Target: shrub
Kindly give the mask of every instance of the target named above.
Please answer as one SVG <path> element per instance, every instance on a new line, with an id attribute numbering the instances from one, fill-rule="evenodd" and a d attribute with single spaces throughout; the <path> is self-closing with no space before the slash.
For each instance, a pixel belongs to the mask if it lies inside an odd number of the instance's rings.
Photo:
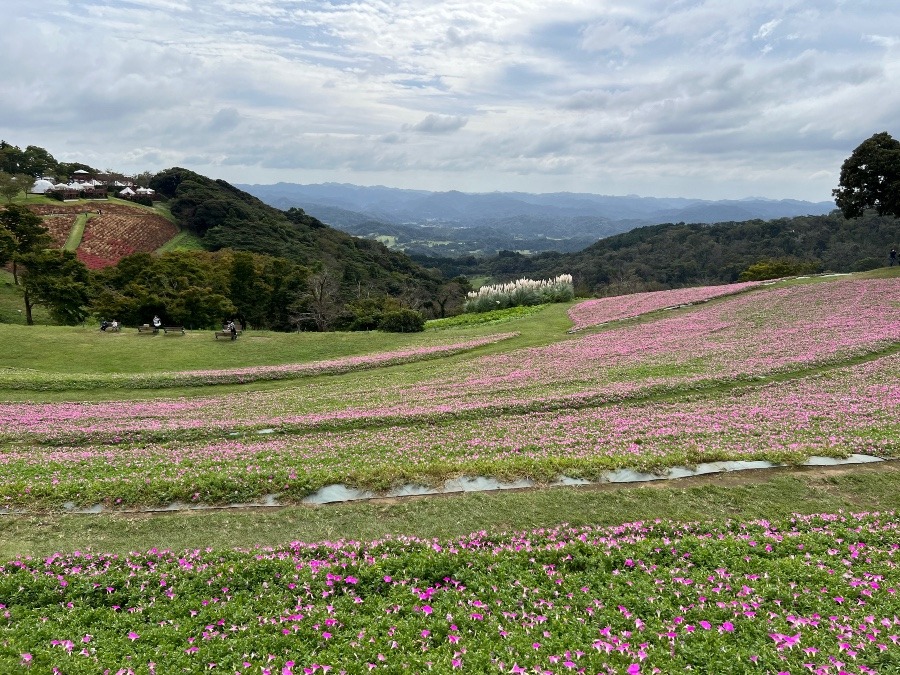
<path id="1" fill-rule="evenodd" d="M 424 330 L 425 320 L 424 316 L 419 312 L 408 309 L 398 309 L 400 310 L 389 311 L 384 314 L 378 326 L 381 331 L 403 333 L 420 332 Z"/>
<path id="2" fill-rule="evenodd" d="M 793 258 L 780 258 L 778 259 L 765 259 L 753 264 L 738 276 L 740 281 L 757 281 L 822 272 L 822 264 L 818 261 L 804 261 Z"/>
<path id="3" fill-rule="evenodd" d="M 871 257 L 868 257 L 857 260 L 850 269 L 854 272 L 863 272 L 873 270 L 884 266 L 884 262 L 877 258 Z"/>
<path id="4" fill-rule="evenodd" d="M 523 278 L 511 283 L 480 287 L 478 291 L 468 293 L 464 309 L 465 312 L 483 312 L 519 306 L 536 305 L 557 302 L 566 302 L 574 298 L 574 287 L 571 275 L 564 274 L 552 279 L 537 281 Z"/>

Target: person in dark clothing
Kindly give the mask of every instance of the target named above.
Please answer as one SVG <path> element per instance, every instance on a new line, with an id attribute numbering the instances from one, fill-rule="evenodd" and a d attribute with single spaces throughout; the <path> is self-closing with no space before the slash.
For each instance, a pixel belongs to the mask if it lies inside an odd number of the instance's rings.
<path id="1" fill-rule="evenodd" d="M 900 264 L 898 261 L 898 257 L 896 249 L 892 248 L 889 254 L 889 266 L 893 266 L 896 264 Z"/>
<path id="2" fill-rule="evenodd" d="M 235 324 L 234 321 L 230 321 L 229 324 L 228 328 L 231 334 L 231 338 L 232 340 L 236 340 L 237 336 L 237 329 Z"/>

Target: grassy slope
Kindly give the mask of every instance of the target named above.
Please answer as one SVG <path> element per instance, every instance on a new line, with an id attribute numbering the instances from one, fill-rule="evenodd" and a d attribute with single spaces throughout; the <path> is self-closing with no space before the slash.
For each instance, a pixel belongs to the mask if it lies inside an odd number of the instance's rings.
<path id="1" fill-rule="evenodd" d="M 0 355 L 0 368 L 22 368 L 51 373 L 144 373 L 162 370 L 188 370 L 308 362 L 415 347 L 424 343 L 459 341 L 500 332 L 518 331 L 520 335 L 504 344 L 490 345 L 477 350 L 480 354 L 548 343 L 569 337 L 564 332 L 572 325 L 566 313 L 569 304 L 547 306 L 539 313 L 514 321 L 412 334 L 368 332 L 318 334 L 314 333 L 282 333 L 255 331 L 245 332 L 237 342 L 215 340 L 212 331 L 190 331 L 185 335 L 157 335 L 139 334 L 135 328 L 126 327 L 119 333 L 103 333 L 95 327 L 34 326 L 27 330 L 27 340 L 20 326 L 0 324 L 0 343 L 7 345 Z M 55 400 L 114 399 L 153 396 L 154 392 L 106 391 L 50 393 L 0 391 L 0 400 Z M 203 395 L 230 391 L 233 387 L 208 387 L 203 389 Z M 285 386 L 277 383 L 259 383 L 256 388 Z M 167 390 L 165 396 L 175 396 L 186 392 Z M 416 370 L 417 365 L 397 367 Z M 355 377 L 369 377 L 365 372 Z"/>
<path id="2" fill-rule="evenodd" d="M 665 517 L 687 520 L 728 517 L 775 517 L 793 512 L 900 509 L 900 472 L 895 465 L 862 468 L 846 474 L 802 473 L 790 476 L 774 473 L 693 483 L 685 482 L 607 490 L 558 488 L 546 491 L 473 495 L 339 505 L 320 508 L 289 508 L 267 511 L 214 511 L 145 516 L 113 515 L 91 516 L 56 515 L 0 517 L 0 558 L 21 554 L 39 554 L 85 547 L 116 551 L 166 546 L 173 548 L 270 544 L 295 539 L 314 540 L 340 537 L 369 539 L 391 533 L 446 537 L 482 529 L 520 529 L 560 523 L 608 523 Z M 73 328 L 0 326 L 0 340 L 6 346 L 0 358 L 0 366 L 30 367 L 51 372 L 66 372 L 76 354 L 80 370 L 102 372 L 144 372 L 162 367 L 176 369 L 319 360 L 344 355 L 396 349 L 435 336 L 434 332 L 417 335 L 359 334 L 248 334 L 235 344 L 214 341 L 207 331 L 182 337 L 139 336 L 133 330 L 110 336 L 91 329 Z M 535 315 L 505 324 L 451 330 L 462 337 L 511 330 L 521 331 L 520 338 L 482 349 L 500 351 L 563 339 L 569 323 L 563 306 L 552 306 Z M 861 277 L 898 277 L 900 270 L 876 270 Z M 791 283 L 817 283 L 818 278 Z M 439 331 L 442 339 L 451 331 Z M 416 369 L 416 364 L 399 368 Z"/>
<path id="3" fill-rule="evenodd" d="M 900 509 L 900 462 L 876 466 L 862 466 L 845 473 L 825 471 L 790 473 L 773 471 L 719 476 L 708 479 L 689 479 L 638 486 L 608 486 L 468 494 L 305 507 L 241 510 L 214 510 L 143 515 L 131 514 L 0 516 L 0 560 L 17 555 L 44 556 L 56 551 L 92 549 L 119 553 L 156 547 L 177 550 L 211 547 L 223 548 L 271 545 L 291 541 L 370 540 L 393 534 L 447 538 L 479 531 L 512 531 L 559 525 L 608 524 L 665 518 L 683 521 L 768 518 L 773 519 L 794 513 L 853 512 Z"/>

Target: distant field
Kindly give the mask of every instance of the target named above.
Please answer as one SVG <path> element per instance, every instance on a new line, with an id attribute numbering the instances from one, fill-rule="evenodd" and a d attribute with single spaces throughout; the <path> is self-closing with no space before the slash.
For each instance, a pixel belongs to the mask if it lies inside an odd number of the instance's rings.
<path id="1" fill-rule="evenodd" d="M 91 268 L 101 268 L 115 264 L 123 257 L 138 252 L 153 252 L 178 234 L 178 228 L 171 221 L 147 208 L 139 208 L 135 205 L 119 202 L 102 203 L 95 201 L 83 202 L 29 205 L 32 210 L 43 217 L 48 226 L 53 225 L 54 240 L 58 240 L 62 236 L 57 230 L 71 220 L 70 230 L 77 224 L 84 228 L 75 250 L 79 259 Z M 65 232 L 66 239 L 71 232 Z"/>

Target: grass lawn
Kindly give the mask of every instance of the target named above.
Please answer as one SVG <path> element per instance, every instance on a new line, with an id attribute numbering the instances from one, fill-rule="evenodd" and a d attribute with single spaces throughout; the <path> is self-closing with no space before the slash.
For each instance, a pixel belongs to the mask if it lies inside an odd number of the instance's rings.
<path id="1" fill-rule="evenodd" d="M 608 525 L 661 518 L 690 522 L 784 518 L 794 514 L 900 510 L 900 462 L 882 464 L 795 471 L 770 470 L 735 473 L 634 486 L 610 485 L 422 497 L 312 506 L 188 511 L 172 513 L 132 514 L 0 516 L 0 560 L 19 555 L 45 556 L 53 552 L 91 549 L 117 553 L 154 548 L 185 549 L 269 546 L 296 540 L 308 542 L 340 539 L 368 541 L 399 534 L 427 538 L 448 539 L 483 530 L 493 532 L 526 530 L 559 525 Z"/>

